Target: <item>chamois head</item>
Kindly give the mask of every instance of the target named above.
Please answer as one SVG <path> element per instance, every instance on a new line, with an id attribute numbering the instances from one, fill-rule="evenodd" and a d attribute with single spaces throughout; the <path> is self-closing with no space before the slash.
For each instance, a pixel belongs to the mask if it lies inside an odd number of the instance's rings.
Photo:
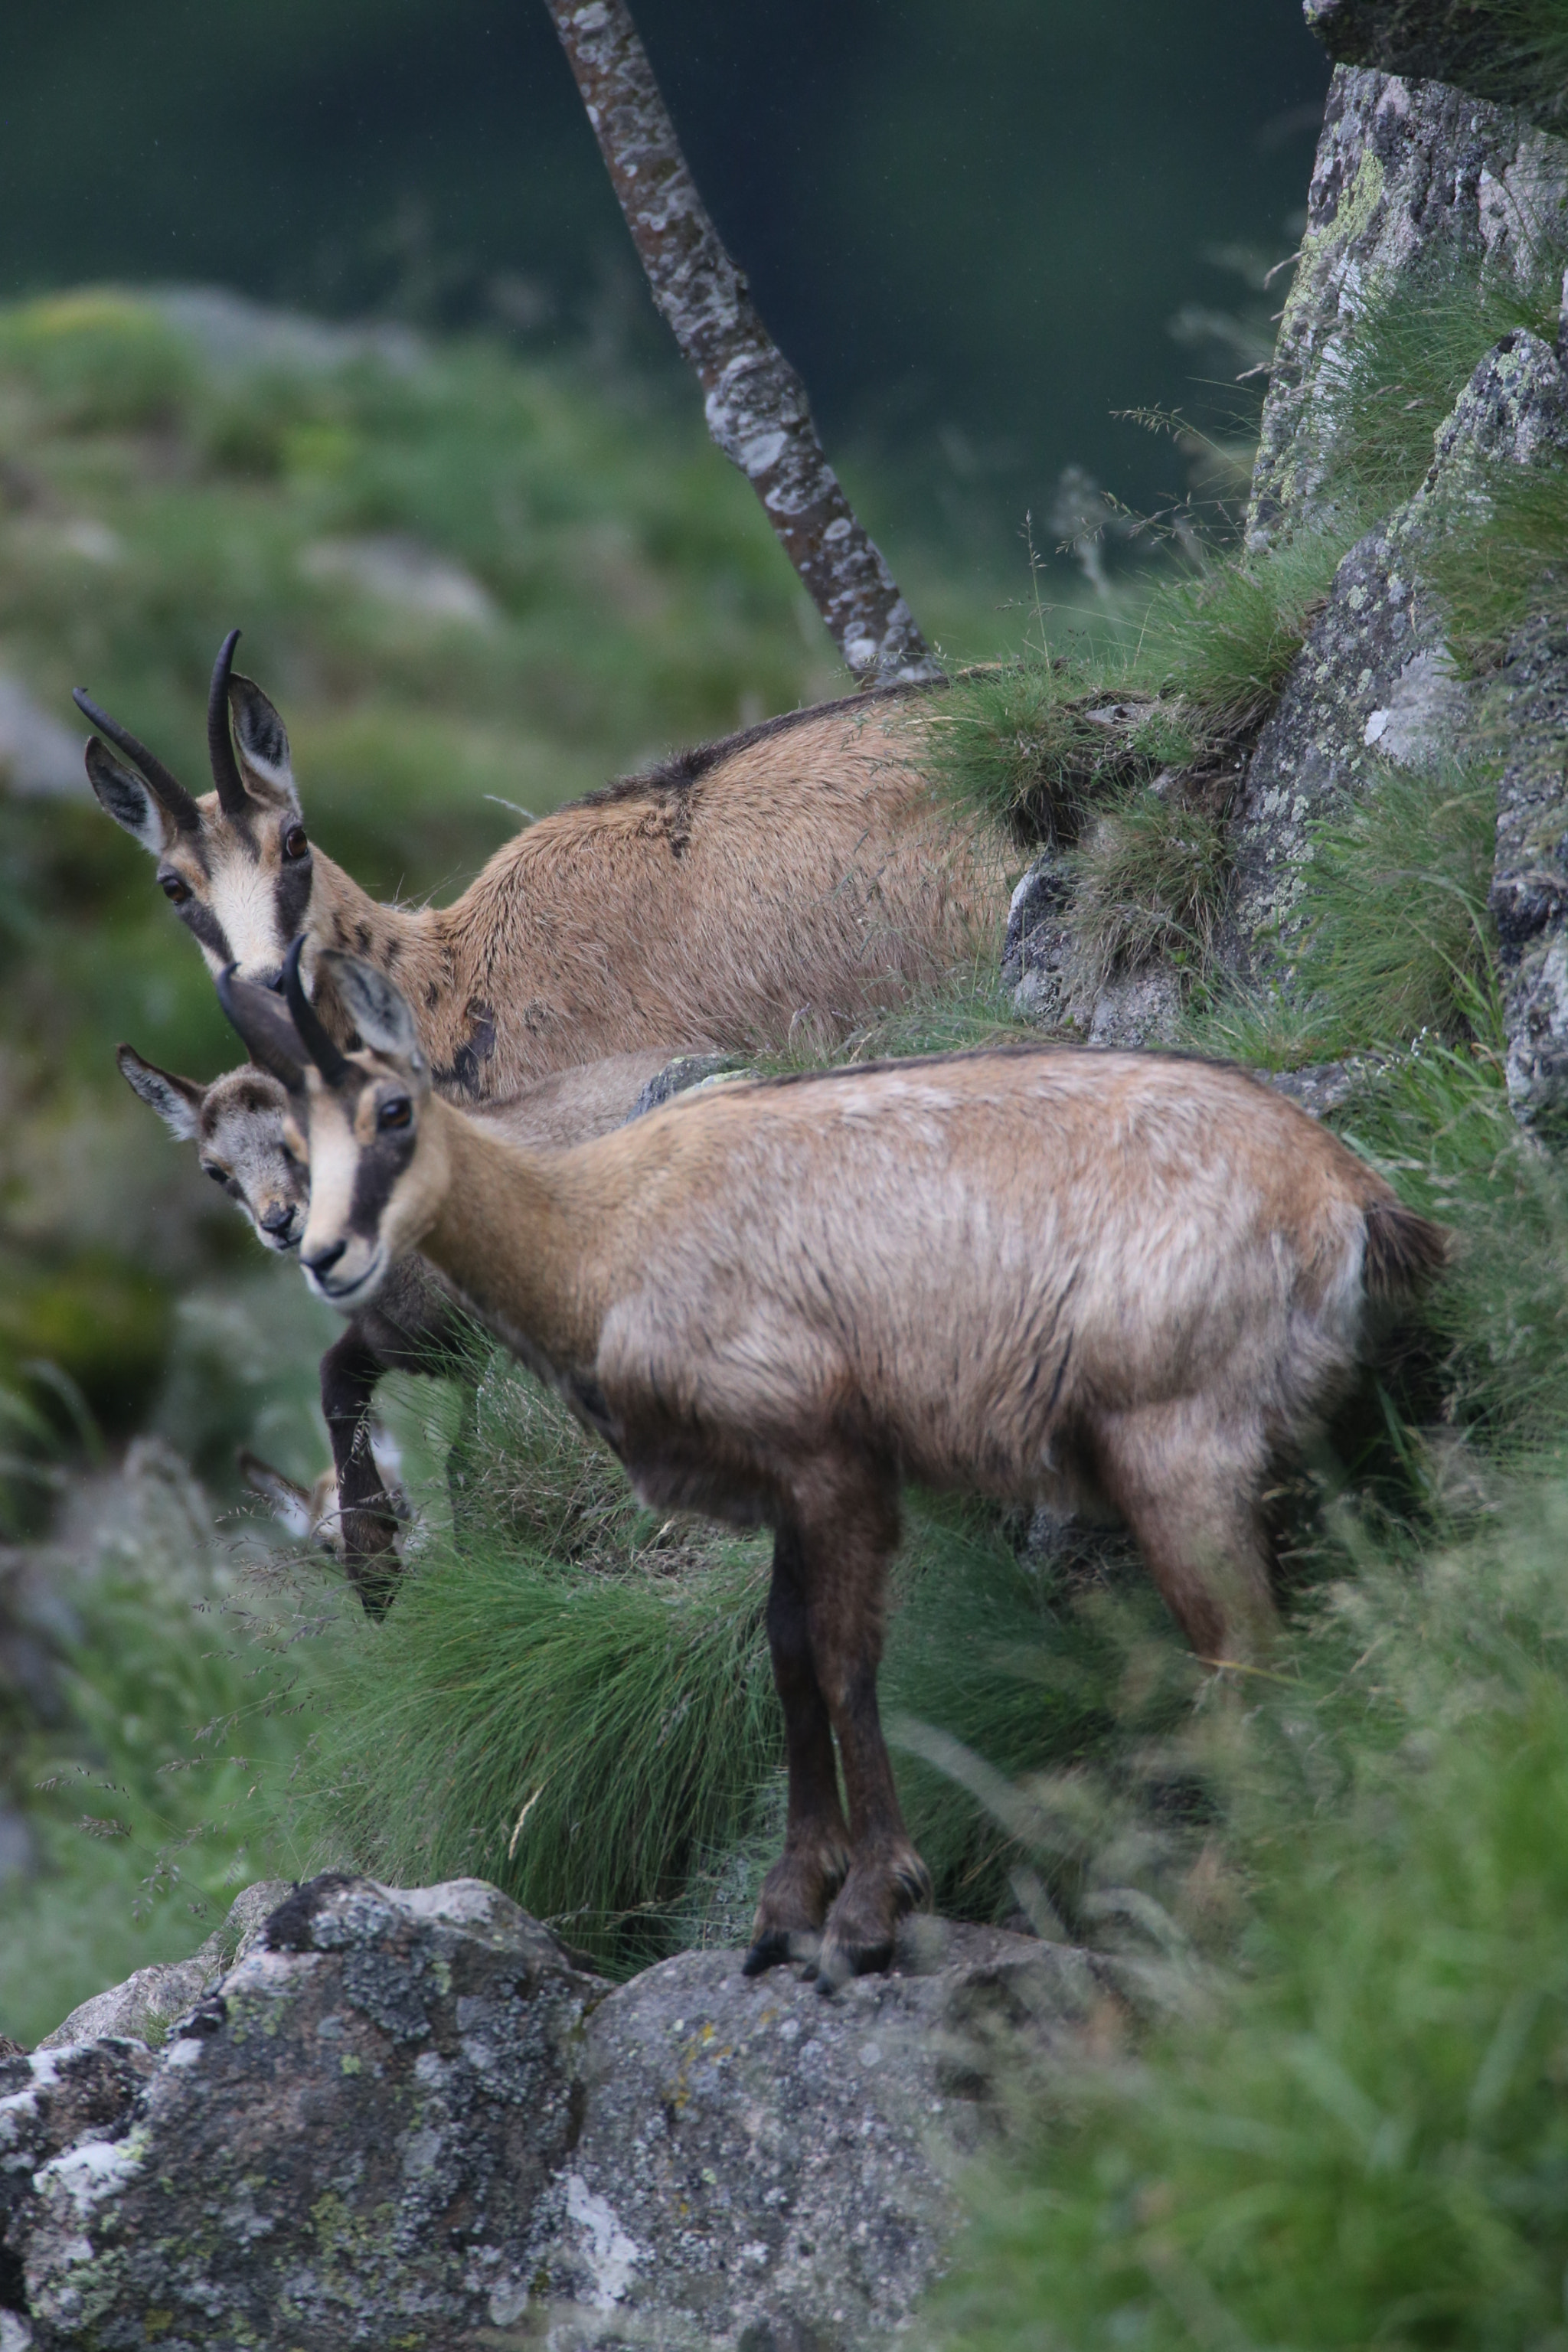
<path id="1" fill-rule="evenodd" d="M 157 1068 L 123 1043 L 117 1049 L 117 1065 L 133 1091 L 153 1108 L 176 1139 L 195 1142 L 204 1173 L 221 1187 L 250 1220 L 266 1247 L 283 1252 L 298 1244 L 304 1228 L 310 1190 L 304 1167 L 286 1151 L 284 1132 L 289 1097 L 273 1075 L 250 1064 L 226 1073 L 207 1085 Z"/>
<path id="2" fill-rule="evenodd" d="M 130 765 L 121 764 L 96 737 L 86 746 L 87 774 L 104 809 L 157 859 L 159 884 L 195 938 L 215 977 L 229 968 L 259 986 L 277 987 L 285 953 L 303 924 L 312 887 L 312 859 L 291 771 L 287 734 L 272 704 L 252 681 L 231 672 L 237 629 L 226 637 L 213 672 L 208 704 L 208 745 L 216 791 L 197 799 L 163 763 L 79 688 L 73 695 L 78 707 Z"/>
<path id="3" fill-rule="evenodd" d="M 310 1205 L 300 1247 L 301 1263 L 317 1295 L 350 1315 L 371 1299 L 392 1266 L 414 1248 L 435 1218 L 447 1181 L 446 1156 L 437 1123 L 429 1122 L 430 1076 L 405 1000 L 384 975 L 356 957 L 325 950 L 321 959 L 364 1045 L 346 1054 L 331 1041 L 304 991 L 300 976 L 300 942 L 295 941 L 284 961 L 285 1002 L 228 971 L 219 978 L 219 999 L 255 1058 L 281 1080 L 289 1097 L 284 1139 L 309 1169 Z"/>

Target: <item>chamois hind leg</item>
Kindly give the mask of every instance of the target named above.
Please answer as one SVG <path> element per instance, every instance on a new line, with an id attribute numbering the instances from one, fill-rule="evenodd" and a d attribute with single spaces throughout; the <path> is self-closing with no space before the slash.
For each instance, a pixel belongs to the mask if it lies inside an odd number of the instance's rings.
<path id="1" fill-rule="evenodd" d="M 827 1906 L 849 1865 L 849 1833 L 841 1809 L 830 1721 L 811 1654 L 801 1541 L 792 1528 L 777 1530 L 766 1622 L 774 1679 L 784 1713 L 788 1775 L 788 1811 L 784 1853 L 766 1875 L 743 1971 L 752 1976 L 783 1960 L 816 1958 Z"/>
<path id="2" fill-rule="evenodd" d="M 828 1913 L 817 1961 L 819 1990 L 829 1994 L 851 1976 L 889 1967 L 900 1918 L 932 1897 L 929 1873 L 909 1839 L 877 1710 L 876 1680 L 881 1652 L 887 1569 L 899 1535 L 896 1490 L 889 1481 L 869 1485 L 862 1478 L 843 1481 L 803 1536 L 808 1622 L 813 1659 L 837 1739 L 842 1766 L 852 1843 L 849 1872 Z"/>
<path id="3" fill-rule="evenodd" d="M 398 1527 L 371 1448 L 370 1405 L 384 1366 L 353 1322 L 323 1357 L 320 1365 L 321 1406 L 331 1444 L 347 1572 L 368 1614 L 378 1615 L 389 1605 L 399 1564 L 393 1548 Z"/>
<path id="4" fill-rule="evenodd" d="M 1097 1469 L 1107 1497 L 1124 1517 L 1160 1591 L 1199 1658 L 1208 1662 L 1247 1659 L 1267 1646 L 1279 1623 L 1270 1588 L 1261 1502 L 1268 1455 L 1262 1432 L 1256 1426 L 1227 1426 L 1194 1400 L 1181 1401 L 1100 1419 L 1091 1433 Z"/>

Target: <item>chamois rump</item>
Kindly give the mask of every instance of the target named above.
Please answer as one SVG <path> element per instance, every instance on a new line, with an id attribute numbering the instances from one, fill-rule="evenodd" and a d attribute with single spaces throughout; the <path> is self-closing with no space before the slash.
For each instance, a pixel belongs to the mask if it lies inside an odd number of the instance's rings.
<path id="1" fill-rule="evenodd" d="M 468 1321 L 445 1278 L 416 1255 L 402 1262 L 374 1301 L 352 1317 L 344 1332 L 320 1361 L 321 1399 L 334 1468 L 307 1492 L 251 1456 L 247 1481 L 269 1498 L 291 1530 L 322 1541 L 342 1560 L 367 1611 L 377 1614 L 392 1598 L 397 1563 L 394 1547 L 401 1516 L 372 1446 L 371 1418 L 374 1391 L 384 1373 L 395 1370 L 441 1375 L 459 1365 Z M 128 1084 L 158 1115 L 176 1139 L 195 1142 L 202 1168 L 247 1216 L 265 1246 L 281 1253 L 297 1247 L 304 1229 L 309 1193 L 308 1171 L 286 1145 L 287 1092 L 276 1076 L 250 1063 L 204 1083 L 159 1068 L 122 1043 L 115 1059 Z M 554 1150 L 609 1132 L 631 1115 L 652 1080 L 668 1068 L 671 1056 L 661 1050 L 612 1056 L 537 1080 L 504 1104 L 483 1107 L 474 1114 L 493 1132 L 536 1150 Z"/>
<path id="2" fill-rule="evenodd" d="M 940 978 L 1000 932 L 1007 900 L 1000 841 L 942 808 L 919 768 L 905 689 L 884 689 L 769 721 L 554 811 L 498 852 L 469 887 L 447 908 L 383 907 L 309 841 L 283 721 L 258 686 L 231 670 L 236 630 L 220 649 L 208 696 L 208 749 L 216 790 L 197 801 L 158 759 L 79 688 L 79 709 L 132 767 L 91 739 L 87 771 L 103 808 L 156 857 L 158 879 L 213 970 L 275 987 L 288 947 L 301 938 L 310 985 L 322 949 L 353 950 L 395 980 L 411 1005 L 437 1089 L 468 1104 L 502 1098 L 551 1070 L 671 1040 L 724 1051 L 782 1044 L 803 1020 L 821 1035 L 838 1034 Z M 339 1043 L 352 1043 L 352 1025 L 325 990 L 321 1015 Z"/>
<path id="3" fill-rule="evenodd" d="M 345 1055 L 324 1029 L 300 982 L 297 950 L 285 966 L 286 1000 L 228 978 L 219 994 L 251 1051 L 285 1082 L 311 1188 L 300 1259 L 318 1295 L 351 1313 L 416 1248 L 616 1452 L 646 1500 L 775 1531 L 767 1626 L 790 1775 L 785 1849 L 764 1882 L 747 1969 L 806 1956 L 826 1989 L 889 1960 L 898 1917 L 930 1891 L 901 1817 L 875 1703 L 888 1564 L 898 1538 L 900 1481 L 967 1487 L 1014 1503 L 1100 1501 L 1126 1521 L 1161 1591 L 1200 1656 L 1221 1661 L 1256 1648 L 1273 1624 L 1261 1503 L 1271 1461 L 1299 1445 L 1351 1380 L 1374 1309 L 1397 1303 L 1444 1263 L 1447 1238 L 1304 1113 L 1237 1069 L 1181 1058 L 1026 1045 L 732 1085 L 551 1158 L 508 1145 L 436 1096 L 410 1008 L 373 966 L 334 956 L 329 970 L 364 1045 Z"/>

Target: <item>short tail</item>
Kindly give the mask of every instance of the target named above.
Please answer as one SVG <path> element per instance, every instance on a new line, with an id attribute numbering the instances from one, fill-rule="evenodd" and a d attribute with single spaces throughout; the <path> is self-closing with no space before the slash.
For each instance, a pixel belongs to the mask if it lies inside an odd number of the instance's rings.
<path id="1" fill-rule="evenodd" d="M 1450 1230 L 1419 1215 L 1392 1198 L 1372 1201 L 1365 1212 L 1364 1285 L 1369 1298 L 1390 1304 L 1400 1304 L 1418 1295 L 1451 1264 L 1456 1242 Z"/>

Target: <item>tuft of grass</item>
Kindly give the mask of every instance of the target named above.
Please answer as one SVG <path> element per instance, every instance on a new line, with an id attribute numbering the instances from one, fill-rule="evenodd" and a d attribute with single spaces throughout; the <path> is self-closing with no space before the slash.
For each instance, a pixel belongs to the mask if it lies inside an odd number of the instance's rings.
<path id="1" fill-rule="evenodd" d="M 1342 533 L 1311 531 L 1257 555 L 1206 558 L 1188 573 L 1155 585 L 1136 640 L 1125 656 L 1127 685 L 1175 698 L 1200 743 L 1247 736 L 1277 697 L 1317 606 L 1326 595 L 1349 540 Z"/>
<path id="2" fill-rule="evenodd" d="M 1451 1037 L 1465 1031 L 1476 986 L 1483 981 L 1491 944 L 1486 906 L 1495 847 L 1496 781 L 1489 768 L 1451 762 L 1431 772 L 1384 765 L 1350 815 L 1315 825 L 1299 940 L 1291 943 L 1297 988 L 1321 1003 L 1328 1054 L 1405 1044 L 1423 1030 Z"/>
<path id="3" fill-rule="evenodd" d="M 1447 1412 L 1453 1422 L 1468 1426 L 1493 1455 L 1513 1462 L 1560 1444 L 1568 1422 L 1568 1173 L 1558 1158 L 1519 1128 L 1508 1102 L 1500 1020 L 1479 992 L 1472 1000 L 1473 1040 L 1463 1047 L 1423 1038 L 1364 1086 L 1335 1122 L 1352 1146 L 1382 1167 L 1410 1203 L 1452 1225 L 1460 1240 L 1458 1261 L 1426 1303 L 1424 1315 L 1446 1353 Z"/>
<path id="4" fill-rule="evenodd" d="M 1563 561 L 1568 543 L 1568 467 L 1501 465 L 1486 469 L 1483 498 L 1460 503 L 1432 551 L 1431 575 L 1447 619 L 1450 644 L 1465 667 L 1474 674 L 1494 666 L 1510 635 L 1528 621 L 1542 616 L 1559 622 L 1568 611 L 1568 569 Z"/>
<path id="5" fill-rule="evenodd" d="M 1116 690 L 1096 665 L 1046 654 L 1039 658 L 963 674 L 922 722 L 932 774 L 962 803 L 1051 845 L 1075 838 L 1089 805 L 1106 789 L 1152 777 L 1164 761 L 1167 740 L 1188 751 L 1189 738 L 1174 720 L 1141 707 L 1130 723 L 1116 709 Z"/>
<path id="6" fill-rule="evenodd" d="M 1225 826 L 1211 814 L 1151 790 L 1131 792 L 1100 811 L 1072 857 L 1074 928 L 1086 957 L 1104 978 L 1115 968 L 1137 969 L 1159 957 L 1179 969 L 1200 971 L 1208 959 L 1224 907 L 1231 856 Z"/>

